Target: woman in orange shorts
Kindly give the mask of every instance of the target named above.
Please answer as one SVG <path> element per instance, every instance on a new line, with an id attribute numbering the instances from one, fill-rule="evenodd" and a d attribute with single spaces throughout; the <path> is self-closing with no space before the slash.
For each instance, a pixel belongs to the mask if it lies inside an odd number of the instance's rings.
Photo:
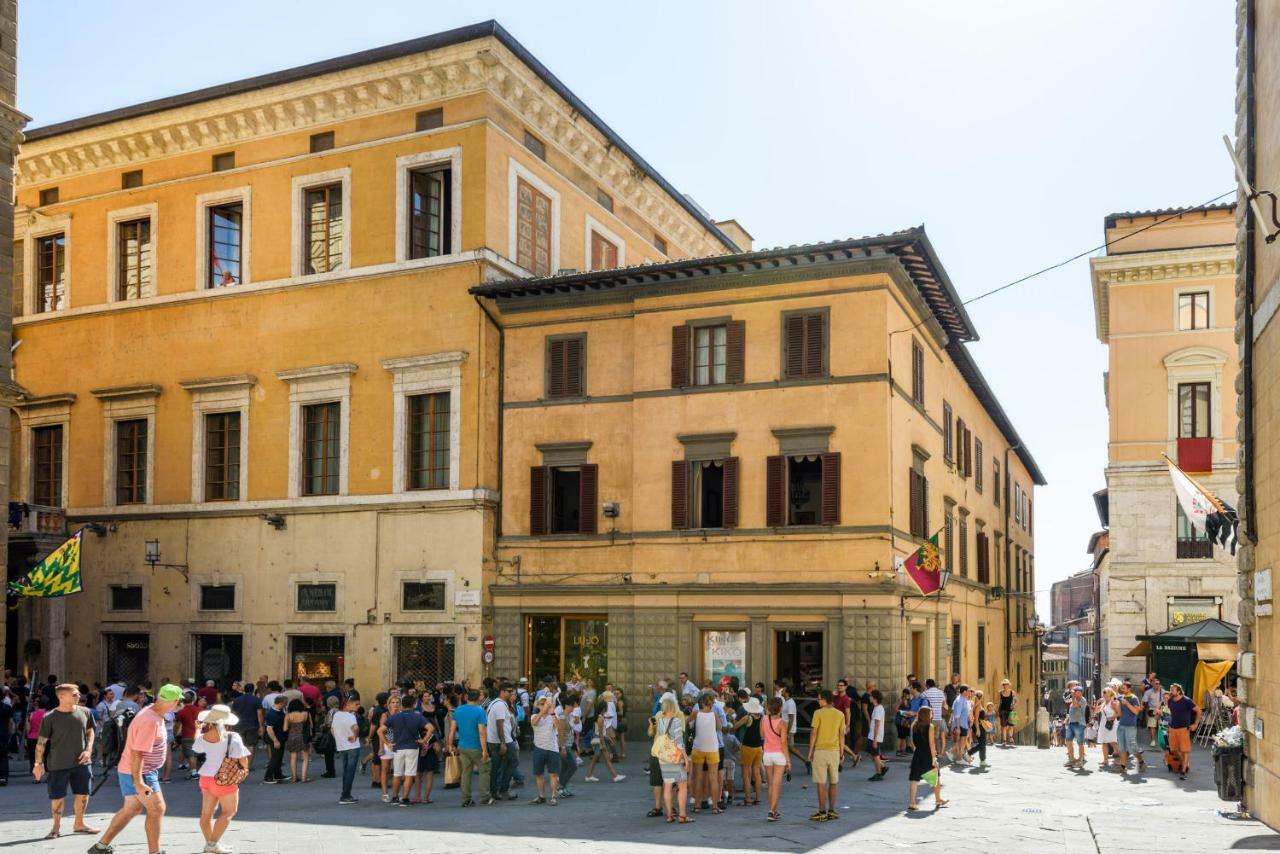
<path id="1" fill-rule="evenodd" d="M 224 761 L 228 757 L 238 762 L 242 770 L 241 777 L 247 774 L 250 752 L 237 733 L 228 729 L 238 724 L 238 719 L 226 705 L 215 705 L 198 714 L 199 729 L 192 750 L 204 756 L 199 773 L 202 804 L 199 826 L 206 840 L 204 851 L 213 854 L 230 854 L 231 849 L 219 843 L 237 810 L 239 783 L 218 783 L 217 778 Z M 215 822 L 214 812 L 221 810 Z"/>

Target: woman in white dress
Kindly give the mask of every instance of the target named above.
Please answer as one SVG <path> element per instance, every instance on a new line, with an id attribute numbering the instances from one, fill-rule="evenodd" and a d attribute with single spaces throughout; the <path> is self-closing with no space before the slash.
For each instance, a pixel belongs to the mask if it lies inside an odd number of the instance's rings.
<path id="1" fill-rule="evenodd" d="M 1119 707 L 1114 690 L 1109 686 L 1103 689 L 1103 695 L 1097 706 L 1098 730 L 1097 742 L 1102 747 L 1102 759 L 1099 769 L 1106 770 L 1109 760 L 1114 756 L 1118 740 L 1117 729 L 1118 725 Z"/>

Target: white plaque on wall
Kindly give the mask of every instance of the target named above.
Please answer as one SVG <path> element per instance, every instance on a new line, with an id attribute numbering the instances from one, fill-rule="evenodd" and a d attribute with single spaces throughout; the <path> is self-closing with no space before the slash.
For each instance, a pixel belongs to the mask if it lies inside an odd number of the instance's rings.
<path id="1" fill-rule="evenodd" d="M 455 594 L 455 607 L 478 607 L 480 604 L 480 590 L 458 590 Z"/>

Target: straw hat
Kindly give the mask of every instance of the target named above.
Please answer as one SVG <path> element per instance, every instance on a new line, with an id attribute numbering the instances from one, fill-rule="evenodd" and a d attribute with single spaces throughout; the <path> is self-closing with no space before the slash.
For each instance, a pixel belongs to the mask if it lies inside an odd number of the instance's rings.
<path id="1" fill-rule="evenodd" d="M 228 706 L 220 704 L 216 704 L 200 712 L 197 716 L 198 722 L 213 724 L 221 724 L 229 726 L 235 726 L 238 722 L 238 717 L 232 713 Z"/>

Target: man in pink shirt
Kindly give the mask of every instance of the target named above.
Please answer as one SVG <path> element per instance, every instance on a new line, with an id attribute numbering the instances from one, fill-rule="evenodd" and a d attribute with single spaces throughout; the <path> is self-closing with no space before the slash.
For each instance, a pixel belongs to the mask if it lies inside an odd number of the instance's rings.
<path id="1" fill-rule="evenodd" d="M 160 790 L 158 773 L 165 761 L 168 745 L 164 716 L 176 706 L 183 696 L 182 690 L 178 685 L 166 684 L 159 689 L 155 702 L 136 713 L 128 727 L 127 738 L 117 770 L 117 774 L 124 802 L 121 810 L 116 813 L 107 829 L 90 850 L 93 854 L 112 854 L 111 842 L 142 810 L 146 812 L 145 828 L 149 852 L 159 852 L 161 823 L 165 810 L 165 802 Z"/>
<path id="2" fill-rule="evenodd" d="M 309 679 L 302 677 L 299 682 L 298 689 L 302 694 L 309 708 L 313 710 L 320 708 L 321 691 L 318 687 L 311 683 Z"/>

